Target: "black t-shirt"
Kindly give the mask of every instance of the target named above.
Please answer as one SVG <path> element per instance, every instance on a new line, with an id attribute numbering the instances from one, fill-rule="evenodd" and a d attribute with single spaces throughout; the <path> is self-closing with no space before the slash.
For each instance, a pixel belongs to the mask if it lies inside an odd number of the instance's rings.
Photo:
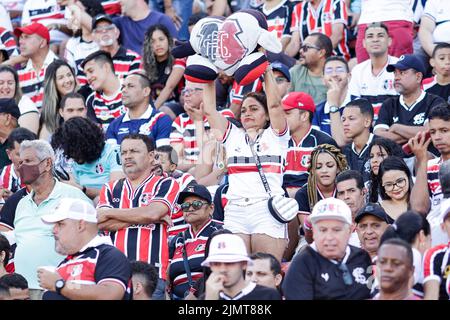
<path id="1" fill-rule="evenodd" d="M 24 187 L 13 194 L 7 199 L 0 212 L 0 224 L 6 225 L 8 227 L 13 229 L 14 227 L 15 214 L 17 206 L 20 200 L 28 194 L 28 190 Z"/>
<path id="2" fill-rule="evenodd" d="M 343 262 L 347 267 L 352 279 L 352 285 L 347 285 L 344 281 L 344 272 L 341 271 L 340 264 L 326 258 L 321 255 L 311 246 L 306 247 L 294 257 L 283 282 L 283 293 L 287 300 L 361 300 L 370 298 L 370 291 L 369 287 L 372 282 L 372 263 L 370 257 L 366 251 L 349 245 L 346 250 L 346 254 L 343 260 Z"/>
<path id="3" fill-rule="evenodd" d="M 426 92 L 433 94 L 442 98 L 446 101 L 449 102 L 450 92 L 450 84 L 448 84 L 444 86 L 437 83 L 436 83 L 430 87 L 425 89 Z"/>
<path id="4" fill-rule="evenodd" d="M 219 293 L 219 300 L 281 300 L 281 295 L 279 291 L 275 289 L 255 284 L 254 282 L 250 282 L 245 288 L 233 297 L 231 297 L 222 292 Z M 205 300 L 205 295 L 199 296 L 199 300 Z"/>
<path id="5" fill-rule="evenodd" d="M 409 126 L 423 126 L 432 107 L 445 102 L 441 97 L 428 93 L 424 93 L 413 106 L 409 107 L 403 103 L 403 96 L 392 97 L 384 101 L 380 109 L 374 129 L 381 128 L 389 129 L 389 127 L 396 123 Z"/>
<path id="6" fill-rule="evenodd" d="M 373 139 L 378 137 L 378 136 L 371 134 L 365 146 L 358 155 L 355 151 L 353 147 L 353 142 L 344 146 L 342 149 L 342 153 L 345 155 L 350 169 L 358 171 L 363 175 L 364 182 L 369 181 L 370 177 L 370 157 L 369 159 L 370 153 L 369 146 Z"/>
<path id="7" fill-rule="evenodd" d="M 297 202 L 299 206 L 299 213 L 308 214 L 312 213 L 312 209 L 310 206 L 308 198 L 308 187 L 309 187 L 306 183 L 302 188 L 297 191 L 295 195 L 295 199 Z M 324 197 L 322 193 L 321 193 L 319 189 L 317 189 L 317 200 L 319 201 L 323 199 L 324 199 Z M 336 195 L 336 189 L 333 195 L 334 198 Z"/>
<path id="8" fill-rule="evenodd" d="M 6 148 L 7 140 L 4 140 L 6 141 L 2 144 L 0 144 L 0 171 L 4 167 L 12 163 L 8 156 L 6 152 Z"/>

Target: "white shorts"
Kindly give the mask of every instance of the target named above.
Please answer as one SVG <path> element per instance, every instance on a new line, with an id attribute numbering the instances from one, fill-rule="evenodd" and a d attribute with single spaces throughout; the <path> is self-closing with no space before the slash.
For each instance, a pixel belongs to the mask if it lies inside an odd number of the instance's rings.
<path id="1" fill-rule="evenodd" d="M 283 224 L 274 219 L 270 213 L 268 207 L 268 201 L 266 200 L 260 201 L 246 206 L 240 205 L 236 205 L 235 202 L 230 200 L 225 207 L 224 212 L 224 228 L 229 230 L 234 233 L 249 234 L 264 234 L 277 239 L 288 239 L 287 224 Z"/>

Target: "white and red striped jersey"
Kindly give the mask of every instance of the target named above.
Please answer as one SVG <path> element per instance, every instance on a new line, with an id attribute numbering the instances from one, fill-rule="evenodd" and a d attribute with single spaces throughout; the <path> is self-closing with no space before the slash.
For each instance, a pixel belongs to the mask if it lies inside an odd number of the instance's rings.
<path id="1" fill-rule="evenodd" d="M 20 177 L 17 175 L 14 169 L 14 164 L 9 164 L 11 165 L 6 166 L 1 170 L 0 177 L 0 181 L 3 188 L 8 190 L 14 193 L 25 186 L 25 184 L 21 183 Z"/>
<path id="2" fill-rule="evenodd" d="M 101 0 L 101 3 L 106 14 L 113 16 L 114 15 L 120 15 L 121 13 L 121 8 L 120 1 L 118 0 Z"/>
<path id="3" fill-rule="evenodd" d="M 200 152 L 198 148 L 196 139 L 195 134 L 195 124 L 192 120 L 187 113 L 182 113 L 176 118 L 172 124 L 172 131 L 170 135 L 170 144 L 182 143 L 184 147 L 184 154 L 185 160 L 188 160 L 194 162 L 197 160 Z M 234 118 L 234 115 L 232 111 L 228 109 L 225 109 L 220 111 L 222 115 L 228 118 Z M 205 115 L 204 120 L 204 124 L 205 130 L 209 130 L 210 126 Z"/>
<path id="4" fill-rule="evenodd" d="M 232 88 L 230 91 L 229 95 L 229 99 L 231 104 L 241 104 L 243 99 L 244 95 L 250 92 L 262 92 L 263 88 L 263 80 L 261 77 L 257 79 L 254 82 L 247 85 L 240 85 L 235 81 L 233 81 Z"/>
<path id="5" fill-rule="evenodd" d="M 96 120 L 100 123 L 104 131 L 106 132 L 108 126 L 113 120 L 118 118 L 127 111 L 127 108 L 123 105 L 122 100 L 122 91 L 119 89 L 115 94 L 109 97 L 100 92 L 95 91 L 90 94 L 86 101 L 86 105 L 88 110 L 88 115 L 92 116 L 95 115 Z"/>
<path id="6" fill-rule="evenodd" d="M 56 0 L 28 0 L 24 5 L 22 13 L 22 18 L 21 22 L 23 26 L 36 22 L 38 22 L 46 26 L 57 23 L 58 24 L 65 24 L 64 11 L 58 4 Z"/>
<path id="7" fill-rule="evenodd" d="M 36 71 L 33 66 L 31 59 L 29 59 L 26 65 L 23 69 L 18 70 L 20 86 L 24 95 L 28 96 L 36 105 L 36 107 L 40 110 L 42 103 L 44 91 L 43 83 L 45 75 L 46 70 L 49 64 L 59 58 L 52 52 L 54 51 L 49 50 L 42 67 L 40 70 Z"/>
<path id="8" fill-rule="evenodd" d="M 297 31 L 299 32 L 301 42 L 303 42 L 308 35 L 315 32 L 319 32 L 331 37 L 333 24 L 342 23 L 344 28 L 341 41 L 337 44 L 336 53 L 348 60 L 350 59 L 350 54 L 347 42 L 347 37 L 346 28 L 348 17 L 346 4 L 344 0 L 322 0 L 317 10 L 314 9 L 310 1 L 304 1 L 296 5 L 292 14 L 291 33 Z"/>
<path id="9" fill-rule="evenodd" d="M 130 182 L 126 179 L 121 179 L 105 184 L 101 190 L 99 202 L 96 208 L 108 208 L 125 209 L 141 207 L 145 207 L 156 202 L 164 204 L 167 208 L 169 216 L 172 213 L 176 199 L 180 190 L 180 186 L 175 179 L 152 175 L 148 177 L 134 190 Z M 153 265 L 159 270 L 159 277 L 166 280 L 166 271 L 169 263 L 168 240 L 168 234 L 167 225 L 159 223 L 153 223 L 145 225 L 132 225 L 127 228 L 109 233 L 115 246 L 125 253 L 129 260 L 144 261 Z"/>
<path id="10" fill-rule="evenodd" d="M 439 300 L 450 300 L 450 289 L 449 285 L 450 271 L 450 242 L 446 244 L 442 244 L 431 248 L 425 252 L 423 263 L 423 281 L 424 285 L 427 281 L 433 280 L 438 281 L 440 285 L 439 294 Z"/>
<path id="11" fill-rule="evenodd" d="M 229 200 L 241 200 L 245 198 L 252 200 L 258 200 L 269 197 L 263 185 L 250 147 L 250 143 L 244 130 L 240 129 L 230 122 L 229 122 L 222 141 L 226 150 L 229 187 L 225 197 Z M 258 156 L 273 195 L 284 195 L 284 190 L 282 189 L 283 179 L 283 165 L 284 167 L 290 136 L 288 127 L 286 123 L 285 131 L 278 134 L 270 126 L 257 136 L 255 143 L 253 147 Z"/>
<path id="12" fill-rule="evenodd" d="M 271 9 L 267 9 L 267 4 L 265 3 L 258 7 L 258 10 L 262 12 L 266 17 L 269 32 L 276 31 L 277 36 L 280 40 L 284 37 L 291 37 L 291 22 L 292 14 L 295 4 L 287 0 L 285 0 L 280 2 L 277 6 Z"/>
<path id="13" fill-rule="evenodd" d="M 13 55 L 17 55 L 18 54 L 18 50 L 16 42 L 14 37 L 10 31 L 2 27 L 0 27 L 0 46 L 3 45 L 9 57 Z"/>

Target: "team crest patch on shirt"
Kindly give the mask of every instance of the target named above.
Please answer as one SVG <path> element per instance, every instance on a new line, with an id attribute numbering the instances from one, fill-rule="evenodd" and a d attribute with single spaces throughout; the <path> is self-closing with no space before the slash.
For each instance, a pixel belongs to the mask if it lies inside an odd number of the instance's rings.
<path id="1" fill-rule="evenodd" d="M 144 205 L 149 205 L 150 201 L 151 201 L 152 195 L 149 193 L 143 193 L 141 196 L 140 203 L 142 203 Z"/>
<path id="2" fill-rule="evenodd" d="M 383 84 L 383 89 L 386 90 L 393 90 L 394 88 L 394 83 L 393 79 L 386 79 Z"/>
<path id="3" fill-rule="evenodd" d="M 102 164 L 97 164 L 95 168 L 96 173 L 101 174 L 102 172 L 103 174 L 105 170 Z"/>
<path id="4" fill-rule="evenodd" d="M 306 168 L 308 168 L 310 164 L 310 155 L 303 155 L 301 161 L 301 165 Z"/>
<path id="5" fill-rule="evenodd" d="M 196 252 L 200 252 L 205 250 L 206 244 L 200 244 L 193 250 Z"/>
<path id="6" fill-rule="evenodd" d="M 151 132 L 150 123 L 145 123 L 141 125 L 139 129 L 139 133 L 145 135 L 149 135 Z"/>
<path id="7" fill-rule="evenodd" d="M 79 277 L 81 274 L 83 270 L 83 266 L 82 264 L 78 264 L 74 266 L 73 267 L 71 271 L 70 276 L 70 277 L 75 279 Z"/>

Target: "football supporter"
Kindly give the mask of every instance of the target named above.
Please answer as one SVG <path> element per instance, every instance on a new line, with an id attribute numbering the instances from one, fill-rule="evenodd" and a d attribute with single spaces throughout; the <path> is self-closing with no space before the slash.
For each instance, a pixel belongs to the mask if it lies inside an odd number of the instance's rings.
<path id="1" fill-rule="evenodd" d="M 306 247 L 295 256 L 289 267 L 283 283 L 283 292 L 287 300 L 338 300 L 342 299 L 353 300 L 369 299 L 370 290 L 367 285 L 369 279 L 372 275 L 371 261 L 369 255 L 363 250 L 352 246 L 348 244 L 351 233 L 352 218 L 350 208 L 341 200 L 333 198 L 328 198 L 317 202 L 310 217 L 314 234 L 314 243 Z"/>
<path id="2" fill-rule="evenodd" d="M 0 232 L 0 278 L 8 273 L 6 269 L 7 266 L 10 258 L 11 250 L 11 246 L 8 239 L 2 234 Z"/>
<path id="3" fill-rule="evenodd" d="M 222 228 L 222 225 L 212 220 L 212 213 L 214 208 L 211 195 L 206 186 L 193 184 L 186 187 L 183 191 L 179 193 L 177 201 L 183 212 L 184 220 L 188 225 L 188 229 L 180 233 L 173 238 L 170 243 L 169 254 L 171 261 L 168 274 L 170 286 L 169 290 L 172 300 L 180 300 L 187 296 L 189 292 L 193 293 L 195 283 L 199 278 L 203 277 L 203 269 L 201 265 L 205 258 L 204 255 L 207 240 L 213 232 Z"/>
<path id="4" fill-rule="evenodd" d="M 346 30 L 348 18 L 346 0 L 310 0 L 296 4 L 293 11 L 291 28 L 292 36 L 290 44 L 286 49 L 287 53 L 292 56 L 296 55 L 301 45 L 305 43 L 305 39 L 314 32 L 320 32 L 331 39 L 332 45 L 338 55 L 342 56 L 347 60 L 351 59 L 347 41 L 347 30 Z"/>
<path id="5" fill-rule="evenodd" d="M 409 0 L 366 0 L 361 2 L 361 14 L 358 23 L 358 29 L 356 46 L 355 50 L 358 61 L 360 63 L 368 59 L 368 55 L 363 45 L 363 41 L 367 26 L 374 22 L 383 22 L 389 30 L 389 34 L 393 41 L 389 46 L 389 54 L 396 57 L 406 54 L 413 54 L 413 19 L 412 2 Z"/>
<path id="6" fill-rule="evenodd" d="M 429 93 L 424 92 L 421 87 L 422 80 L 425 73 L 425 69 L 421 61 L 415 55 L 405 55 L 400 58 L 396 64 L 388 64 L 386 71 L 394 73 L 394 85 L 396 90 L 400 95 L 384 101 L 380 109 L 379 116 L 374 127 L 374 134 L 393 140 L 399 144 L 403 144 L 416 135 L 420 131 L 424 131 L 431 108 L 436 105 L 445 102 L 442 98 Z"/>
<path id="7" fill-rule="evenodd" d="M 122 94 L 120 80 L 115 74 L 114 64 L 110 54 L 104 51 L 96 51 L 85 58 L 81 64 L 81 67 L 86 75 L 88 83 L 94 91 L 88 96 L 86 103 L 88 110 L 88 116 L 90 119 L 100 123 L 105 132 L 109 124 L 115 119 L 125 113 L 125 108 L 122 101 Z"/>
<path id="8" fill-rule="evenodd" d="M 326 35 L 319 33 L 311 33 L 303 42 L 300 48 L 298 64 L 290 69 L 291 81 L 291 86 L 289 91 L 300 92 L 304 92 L 310 94 L 316 103 L 326 100 L 327 89 L 323 81 L 323 69 L 326 59 L 332 55 L 332 44 L 330 39 Z"/>
<path id="9" fill-rule="evenodd" d="M 380 287 L 380 292 L 372 299 L 377 300 L 421 300 L 412 293 L 410 284 L 414 274 L 413 253 L 410 245 L 402 239 L 389 239 L 382 243 L 382 244 L 378 250 L 377 267 L 377 278 L 379 279 Z"/>
<path id="10" fill-rule="evenodd" d="M 419 133 L 413 138 L 408 143 L 416 158 L 416 178 L 414 186 L 411 193 L 410 203 L 412 209 L 424 215 L 426 215 L 431 227 L 432 243 L 434 245 L 448 243 L 446 235 L 441 230 L 439 217 L 440 215 L 440 206 L 443 196 L 443 192 L 441 184 L 439 180 L 439 171 L 444 162 L 450 159 L 450 108 L 445 104 L 433 107 L 428 116 L 428 125 L 430 132 L 431 139 L 427 139 L 423 133 Z M 440 153 L 441 157 L 428 160 L 427 149 L 431 142 Z"/>
<path id="11" fill-rule="evenodd" d="M 0 287 L 3 286 L 8 288 L 10 296 L 10 300 L 30 300 L 29 290 L 28 288 L 28 284 L 26 280 L 22 275 L 15 273 L 10 273 L 0 277 Z"/>
<path id="12" fill-rule="evenodd" d="M 108 15 L 104 14 L 96 15 L 92 20 L 92 30 L 93 38 L 99 47 L 99 49 L 109 53 L 111 55 L 114 65 L 114 70 L 116 75 L 122 83 L 125 77 L 131 73 L 135 72 L 140 69 L 141 61 L 141 56 L 137 53 L 119 44 L 120 31 L 113 22 L 112 18 Z M 125 34 L 123 38 L 128 37 Z"/>
<path id="13" fill-rule="evenodd" d="M 434 94 L 441 97 L 448 103 L 450 94 L 450 43 L 437 43 L 433 51 L 430 61 L 432 67 L 435 74 L 433 77 L 425 79 L 423 82 L 423 88 L 426 92 Z"/>
<path id="14" fill-rule="evenodd" d="M 247 283 L 244 278 L 245 271 L 247 266 L 251 261 L 247 253 L 246 246 L 241 237 L 233 234 L 222 234 L 214 237 L 211 241 L 209 248 L 209 255 L 201 264 L 211 268 L 211 273 L 206 281 L 205 295 L 204 300 L 280 300 L 282 295 L 275 289 L 259 285 L 253 282 Z"/>
<path id="15" fill-rule="evenodd" d="M 420 23 L 420 26 L 418 35 L 423 49 L 428 56 L 432 56 L 434 50 L 439 42 L 444 42 L 448 43 L 450 39 L 449 33 L 450 29 L 450 25 L 447 17 L 450 15 L 450 6 L 447 1 L 431 0 L 427 0 L 423 12 Z"/>
<path id="16" fill-rule="evenodd" d="M 132 300 L 151 300 L 153 294 L 156 288 L 158 279 L 158 273 L 156 268 L 152 265 L 142 261 L 131 261 L 132 280 L 133 288 L 133 293 Z"/>
<path id="17" fill-rule="evenodd" d="M 74 117 L 87 117 L 87 110 L 84 97 L 81 94 L 74 92 L 66 94 L 62 97 L 59 108 L 59 114 L 62 119 L 62 121 L 66 121 Z"/>
<path id="18" fill-rule="evenodd" d="M 350 102 L 351 99 L 348 90 L 348 84 L 351 78 L 351 76 L 348 64 L 344 59 L 340 57 L 333 56 L 326 59 L 324 66 L 323 73 L 324 73 L 323 80 L 327 88 L 326 95 L 326 99 L 323 101 L 316 101 L 317 103 L 316 112 L 313 119 L 313 125 L 315 129 L 326 133 L 334 138 L 340 147 L 349 142 L 343 135 L 343 130 L 340 118 L 345 105 Z"/>
<path id="19" fill-rule="evenodd" d="M 15 30 L 15 34 L 19 39 L 19 44 L 21 55 L 27 59 L 26 66 L 18 71 L 19 77 L 19 83 L 22 90 L 23 94 L 28 96 L 36 105 L 39 110 L 42 106 L 44 90 L 43 84 L 44 78 L 48 65 L 54 61 L 58 57 L 49 49 L 50 37 L 48 29 L 40 23 L 33 23 L 29 25 Z"/>
<path id="20" fill-rule="evenodd" d="M 399 238 L 411 245 L 413 253 L 414 267 L 414 273 L 413 292 L 416 296 L 423 297 L 423 258 L 426 251 L 431 248 L 431 241 L 430 226 L 425 216 L 413 211 L 408 211 L 404 213 L 396 220 L 394 225 L 387 227 L 380 240 L 381 245 L 386 240 L 392 238 Z"/>
<path id="21" fill-rule="evenodd" d="M 169 144 L 169 138 L 171 130 L 172 121 L 170 117 L 156 108 L 151 98 L 151 87 L 148 77 L 140 73 L 135 73 L 127 76 L 123 82 L 122 89 L 122 100 L 123 104 L 127 109 L 126 113 L 114 120 L 108 127 L 106 134 L 106 138 L 120 144 L 124 136 L 129 134 L 140 133 L 148 136 L 155 142 L 157 147 Z"/>
<path id="22" fill-rule="evenodd" d="M 58 205 L 53 211 L 42 216 L 42 221 L 52 227 L 52 232 L 55 239 L 55 250 L 58 254 L 66 256 L 58 265 L 55 271 L 48 270 L 44 267 L 37 267 L 37 275 L 40 286 L 47 290 L 43 296 L 43 300 L 113 300 L 130 299 L 129 284 L 131 277 L 131 268 L 129 262 L 123 253 L 113 246 L 109 237 L 98 235 L 97 218 L 97 212 L 91 204 L 78 199 L 63 198 L 58 201 Z"/>
<path id="23" fill-rule="evenodd" d="M 356 230 L 361 246 L 370 256 L 373 262 L 376 260 L 377 251 L 378 251 L 381 239 L 388 226 L 394 222 L 387 214 L 381 206 L 375 203 L 367 203 L 357 214 L 355 218 L 356 226 Z"/>
<path id="24" fill-rule="evenodd" d="M 386 25 L 382 23 L 372 23 L 367 26 L 364 36 L 363 45 L 369 55 L 369 59 L 356 65 L 352 70 L 352 77 L 349 84 L 349 92 L 352 98 L 362 98 L 366 99 L 373 105 L 375 118 L 377 119 L 381 105 L 386 99 L 397 95 L 394 86 L 394 74 L 386 70 L 387 65 L 396 63 L 399 58 L 389 55 L 388 49 L 392 41 Z"/>
<path id="25" fill-rule="evenodd" d="M 275 61 L 271 63 L 271 65 L 274 75 L 280 97 L 284 97 L 288 92 L 291 83 L 291 79 L 288 66 L 283 63 L 279 61 Z"/>
<path id="26" fill-rule="evenodd" d="M 215 107 L 215 88 L 213 82 L 206 84 L 203 101 L 205 113 L 215 136 L 224 146 L 227 157 L 227 164 L 229 186 L 226 196 L 228 201 L 225 210 L 224 228 L 238 234 L 244 239 L 248 252 L 265 252 L 273 254 L 280 261 L 287 243 L 286 225 L 275 220 L 268 209 L 267 202 L 270 197 L 261 179 L 256 162 L 254 154 L 260 158 L 260 165 L 267 179 L 267 183 L 272 195 L 285 195 L 282 186 L 283 173 L 282 169 L 290 136 L 289 129 L 272 71 L 269 66 L 264 73 L 266 95 L 255 93 L 246 94 L 241 106 L 241 112 L 242 128 L 238 128 L 235 124 L 227 120 Z"/>
<path id="27" fill-rule="evenodd" d="M 113 244 L 126 254 L 129 260 L 143 261 L 154 265 L 158 270 L 158 285 L 152 297 L 154 299 L 164 299 L 166 274 L 169 261 L 168 240 L 168 234 L 167 227 L 171 224 L 170 217 L 177 196 L 179 192 L 179 185 L 174 179 L 153 175 L 154 159 L 154 142 L 147 136 L 140 134 L 131 134 L 123 139 L 121 145 L 121 162 L 126 178 L 111 182 L 103 186 L 100 195 L 100 199 L 97 207 L 99 224 L 99 229 L 109 231 Z"/>
<path id="28" fill-rule="evenodd" d="M 280 262 L 272 255 L 267 253 L 258 252 L 250 255 L 249 257 L 251 261 L 247 266 L 245 278 L 248 283 L 253 282 L 259 285 L 264 286 L 275 289 L 279 289 L 282 281 L 283 280 L 283 276 Z"/>
<path id="29" fill-rule="evenodd" d="M 0 115 L 5 119 L 0 125 L 0 168 L 10 164 L 11 162 L 6 152 L 7 140 L 12 131 L 18 127 L 18 119 L 20 116 L 20 111 L 14 99 L 0 98 Z"/>
<path id="30" fill-rule="evenodd" d="M 57 206 L 60 198 L 65 197 L 80 199 L 84 201 L 90 202 L 89 198 L 78 189 L 58 181 L 53 177 L 52 170 L 54 159 L 54 152 L 49 143 L 42 140 L 34 140 L 32 141 L 23 141 L 20 146 L 20 165 L 19 170 L 22 181 L 31 187 L 32 191 L 20 200 L 15 211 L 15 216 L 13 222 L 17 246 L 14 259 L 15 271 L 27 279 L 30 290 L 30 298 L 34 300 L 40 300 L 43 292 L 38 282 L 36 272 L 38 266 L 56 266 L 63 257 L 54 251 L 55 243 L 51 231 L 51 226 L 45 224 L 40 218 L 43 214 L 47 214 Z"/>

